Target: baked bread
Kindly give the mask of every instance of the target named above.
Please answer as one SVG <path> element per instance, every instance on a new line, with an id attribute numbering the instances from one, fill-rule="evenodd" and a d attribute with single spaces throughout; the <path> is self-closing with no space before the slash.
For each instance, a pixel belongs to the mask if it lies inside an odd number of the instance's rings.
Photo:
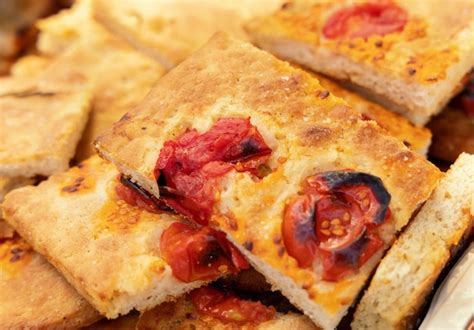
<path id="1" fill-rule="evenodd" d="M 421 127 L 417 127 L 412 124 L 406 119 L 400 115 L 392 112 L 380 105 L 365 98 L 358 94 L 343 87 L 333 80 L 319 74 L 314 74 L 321 84 L 336 96 L 342 98 L 357 111 L 361 112 L 363 119 L 368 120 L 374 120 L 378 125 L 384 129 L 391 135 L 401 141 L 412 150 L 426 156 L 431 142 L 431 132 L 427 128 Z"/>
<path id="2" fill-rule="evenodd" d="M 35 181 L 29 178 L 17 177 L 10 177 L 0 176 L 0 203 L 2 202 L 6 194 L 10 191 L 19 187 L 31 184 Z M 1 207 L 0 209 L 0 218 L 1 216 Z"/>
<path id="3" fill-rule="evenodd" d="M 11 230 L 12 235 L 3 235 L 0 230 L 0 290 L 1 294 L 0 315 L 0 324 L 3 329 L 31 329 L 76 328 L 89 325 L 101 317 L 91 305 L 87 303 L 47 261 L 34 251 L 27 243 Z M 0 220 L 0 227 L 6 227 L 5 221 Z"/>
<path id="4" fill-rule="evenodd" d="M 432 290 L 435 281 L 443 268 L 464 237 L 469 236 L 474 220 L 474 155 L 461 154 L 418 214 L 390 249 L 379 265 L 369 286 L 357 308 L 352 325 L 353 329 L 404 329 L 412 327 L 419 310 Z"/>
<path id="5" fill-rule="evenodd" d="M 34 82 L 17 78 L 3 78 L 0 89 L 0 176 L 19 177 L 31 177 L 37 175 L 49 176 L 54 173 L 62 172 L 69 167 L 69 161 L 73 156 L 77 145 L 87 121 L 90 109 L 90 94 L 86 91 L 72 92 L 60 87 L 41 87 Z"/>
<path id="6" fill-rule="evenodd" d="M 196 2 L 181 0 L 171 2 L 164 0 L 153 1 L 147 0 L 138 0 L 132 1 L 120 0 L 112 2 L 105 0 L 95 0 L 93 4 L 95 17 L 112 32 L 122 37 L 135 47 L 157 60 L 169 69 L 184 59 L 208 40 L 216 31 L 225 31 L 241 38 L 247 38 L 241 26 L 244 21 L 253 17 L 269 13 L 278 7 L 282 0 L 236 1 L 203 0 Z"/>
<path id="7" fill-rule="evenodd" d="M 39 78 L 42 82 L 47 81 L 66 85 L 70 88 L 79 89 L 90 88 L 93 96 L 92 103 L 92 111 L 87 125 L 76 152 L 76 160 L 81 161 L 94 154 L 92 143 L 99 133 L 116 121 L 129 109 L 135 106 L 148 92 L 154 83 L 164 73 L 164 69 L 159 63 L 137 51 L 123 41 L 116 38 L 92 18 L 91 0 L 76 2 L 72 8 L 62 12 L 45 20 L 40 23 L 41 31 L 39 42 L 40 49 L 48 53 L 56 53 L 57 57 L 44 69 Z"/>
<path id="8" fill-rule="evenodd" d="M 249 22 L 245 28 L 257 45 L 282 58 L 290 60 L 332 77 L 342 80 L 359 87 L 374 99 L 406 117 L 419 127 L 425 125 L 431 116 L 439 112 L 460 87 L 460 81 L 474 64 L 474 4 L 469 1 L 459 1 L 442 4 L 435 0 L 421 1 L 372 2 L 362 3 L 355 1 L 329 1 L 314 0 L 289 2 L 271 16 Z"/>
<path id="9" fill-rule="evenodd" d="M 473 322 L 471 305 L 474 295 L 474 291 L 472 287 L 472 275 L 474 271 L 474 245 L 472 242 L 453 267 L 442 283 L 432 300 L 430 308 L 419 328 L 421 330 L 426 330 L 435 328 L 450 329 L 460 328 L 469 329 Z"/>
<path id="10" fill-rule="evenodd" d="M 338 324 L 382 254 L 382 246 L 365 262 L 363 267 L 339 281 L 323 281 L 318 262 L 305 267 L 299 267 L 295 258 L 287 254 L 281 238 L 283 215 L 287 203 L 301 191 L 303 182 L 317 174 L 354 177 L 376 176 L 385 197 L 377 199 L 392 210 L 392 220 L 384 223 L 384 248 L 389 245 L 394 233 L 406 224 L 415 210 L 427 199 L 441 174 L 434 166 L 390 136 L 373 121 L 364 121 L 359 113 L 323 88 L 315 78 L 266 53 L 220 32 L 203 47 L 162 78 L 139 106 L 129 112 L 110 129 L 98 138 L 96 145 L 102 156 L 114 162 L 123 173 L 143 188 L 194 220 L 221 228 L 246 256 L 252 265 L 277 289 L 321 327 L 332 328 Z M 173 148 L 193 142 L 201 141 L 210 148 L 197 145 L 195 151 L 175 151 L 189 159 L 177 167 L 176 171 L 202 166 L 207 172 L 190 174 L 205 183 L 197 183 L 183 172 L 178 177 L 190 182 L 188 187 L 179 188 L 173 183 L 175 176 L 161 177 L 162 169 L 157 173 L 155 166 L 160 156 L 173 160 Z M 208 168 L 199 163 L 212 158 L 208 153 L 218 152 L 224 146 L 229 146 L 230 150 L 222 151 L 232 163 L 212 163 Z M 392 196 L 388 207 L 387 193 Z M 161 154 L 166 141 L 166 154 Z M 347 168 L 356 171 L 348 174 Z"/>
<path id="11" fill-rule="evenodd" d="M 54 176 L 35 187 L 26 187 L 15 190 L 7 195 L 3 204 L 4 217 L 30 244 L 64 275 L 67 280 L 102 314 L 110 318 L 126 314 L 133 309 L 143 311 L 201 285 L 206 281 L 190 279 L 187 283 L 180 279 L 187 274 L 177 274 L 173 265 L 166 263 L 177 261 L 166 257 L 160 245 L 162 233 L 180 220 L 175 216 L 149 212 L 137 206 L 142 204 L 130 205 L 118 197 L 119 174 L 112 165 L 96 156 L 65 172 Z M 209 247 L 215 248 L 212 255 L 215 261 L 209 261 L 205 267 L 217 267 L 219 275 L 226 274 L 229 269 L 219 256 L 222 249 L 205 245 L 196 257 L 204 259 Z M 213 245 L 216 240 L 210 240 L 211 236 L 205 236 Z"/>
<path id="12" fill-rule="evenodd" d="M 234 329 L 276 329 L 309 330 L 317 328 L 308 317 L 300 314 L 290 313 L 285 314 L 272 312 L 264 320 L 249 322 L 236 321 L 236 319 L 242 315 L 236 303 L 227 305 L 234 308 L 233 312 L 238 315 L 226 314 L 224 312 L 229 310 L 221 306 L 211 306 L 219 311 L 221 315 L 231 315 L 227 320 L 226 316 L 222 319 L 213 315 L 208 315 L 196 306 L 196 295 L 198 291 L 209 290 L 205 287 L 196 290 L 178 299 L 177 301 L 164 303 L 140 315 L 137 325 L 137 330 L 172 329 L 180 330 L 189 329 L 194 329 L 198 330 L 211 329 L 227 330 Z M 263 318 L 261 309 L 268 310 L 274 309 L 272 306 L 268 307 L 258 302 L 252 302 L 241 298 L 236 295 L 232 295 L 244 304 L 250 302 L 250 308 L 259 309 L 259 316 Z M 195 299 L 190 298 L 193 294 Z M 218 290 L 213 288 L 208 289 L 211 290 Z M 222 304 L 222 300 L 217 302 Z"/>

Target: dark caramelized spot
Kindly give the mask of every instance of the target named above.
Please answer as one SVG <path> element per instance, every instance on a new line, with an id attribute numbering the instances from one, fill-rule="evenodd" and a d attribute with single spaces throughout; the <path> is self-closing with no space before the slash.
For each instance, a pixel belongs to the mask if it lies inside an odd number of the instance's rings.
<path id="1" fill-rule="evenodd" d="M 417 71 L 416 69 L 412 68 L 408 68 L 408 69 L 407 71 L 410 76 L 413 76 Z"/>
<path id="2" fill-rule="evenodd" d="M 250 240 L 246 240 L 243 244 L 243 245 L 248 251 L 252 251 L 253 247 L 253 242 Z"/>
<path id="3" fill-rule="evenodd" d="M 62 191 L 65 192 L 71 193 L 75 192 L 79 190 L 80 184 L 79 185 L 75 184 L 74 185 L 70 185 L 70 186 L 63 187 Z"/>
<path id="4" fill-rule="evenodd" d="M 383 41 L 379 40 L 375 42 L 375 46 L 379 48 L 383 46 Z"/>
<path id="5" fill-rule="evenodd" d="M 323 91 L 317 91 L 316 94 L 320 99 L 325 99 L 330 95 L 329 91 L 325 90 Z"/>
<path id="6" fill-rule="evenodd" d="M 283 256 L 285 252 L 285 248 L 282 246 L 278 249 L 277 253 L 279 257 L 282 257 Z"/>

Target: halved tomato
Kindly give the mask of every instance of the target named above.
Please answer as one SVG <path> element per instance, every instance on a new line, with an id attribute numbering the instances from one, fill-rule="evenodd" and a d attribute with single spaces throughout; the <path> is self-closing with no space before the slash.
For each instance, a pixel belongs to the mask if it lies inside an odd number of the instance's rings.
<path id="1" fill-rule="evenodd" d="M 164 193 L 161 197 L 169 206 L 179 213 L 202 225 L 206 225 L 212 213 L 215 200 L 215 196 L 219 178 L 232 169 L 242 172 L 247 171 L 257 176 L 261 173 L 260 166 L 265 163 L 272 151 L 266 144 L 263 138 L 256 128 L 250 122 L 250 118 L 228 118 L 218 120 L 212 128 L 201 135 L 193 129 L 186 132 L 175 140 L 165 142 L 156 164 L 154 174 L 159 186 Z"/>
<path id="2" fill-rule="evenodd" d="M 259 323 L 273 319 L 275 317 L 276 311 L 273 307 L 268 307 L 259 302 L 241 299 L 233 294 L 225 293 L 211 287 L 204 287 L 194 290 L 190 294 L 191 300 L 198 313 L 218 319 L 225 323 L 236 323 L 241 324 L 250 323 Z"/>
<path id="3" fill-rule="evenodd" d="M 383 246 L 383 242 L 377 237 L 377 227 L 390 218 L 390 211 L 388 207 L 390 200 L 390 196 L 380 179 L 372 175 L 348 170 L 326 172 L 306 178 L 303 187 L 303 193 L 291 199 L 287 205 L 285 211 L 282 229 L 285 246 L 289 255 L 296 259 L 300 267 L 309 267 L 318 255 L 322 259 L 323 267 L 323 278 L 329 280 L 336 280 L 345 275 L 353 272 L 366 262 L 375 252 Z"/>
<path id="4" fill-rule="evenodd" d="M 173 223 L 162 233 L 160 245 L 161 251 L 164 259 L 170 266 L 175 277 L 184 282 L 189 282 L 199 280 L 213 280 L 226 273 L 237 273 L 239 270 L 249 268 L 248 263 L 238 250 L 225 238 L 225 234 L 207 227 L 198 228 L 188 224 L 182 223 Z"/>
<path id="5" fill-rule="evenodd" d="M 408 16 L 405 10 L 393 3 L 392 2 L 371 2 L 362 4 L 358 4 L 340 9 L 333 13 L 326 22 L 323 28 L 323 34 L 327 39 L 350 38 L 354 38 L 358 37 L 367 38 L 373 35 L 384 35 L 390 33 L 402 31 L 408 20 Z"/>

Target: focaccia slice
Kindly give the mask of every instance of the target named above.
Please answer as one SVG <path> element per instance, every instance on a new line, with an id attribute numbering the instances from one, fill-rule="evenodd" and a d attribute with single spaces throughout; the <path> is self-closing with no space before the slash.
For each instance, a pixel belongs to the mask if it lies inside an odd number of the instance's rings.
<path id="1" fill-rule="evenodd" d="M 163 250 L 161 244 L 162 234 L 175 226 L 179 221 L 178 217 L 162 213 L 152 213 L 140 206 L 148 206 L 135 200 L 132 194 L 132 206 L 121 198 L 131 198 L 126 189 L 126 195 L 118 197 L 119 182 L 118 173 L 112 165 L 96 156 L 61 174 L 54 175 L 36 187 L 27 187 L 18 189 L 7 195 L 3 204 L 4 217 L 33 247 L 37 251 L 46 257 L 65 277 L 100 313 L 110 318 L 126 314 L 133 309 L 143 311 L 201 285 L 210 277 L 202 277 L 198 280 L 182 278 L 187 275 L 175 272 L 183 269 L 183 253 L 192 253 L 186 245 L 184 252 L 174 258 L 172 252 Z M 223 262 L 221 258 L 225 258 L 221 245 L 216 245 L 216 240 L 210 235 L 200 235 L 211 243 L 199 245 L 202 249 L 195 253 L 196 260 L 205 262 L 199 270 L 203 271 L 217 269 L 211 273 L 212 278 L 231 272 L 229 263 Z M 181 268 L 175 268 L 166 261 L 181 263 Z M 184 268 L 192 275 L 195 268 Z M 171 259 L 163 255 L 171 252 Z M 182 237 L 180 242 L 188 244 Z M 180 226 L 190 227 L 180 222 Z"/>
<path id="2" fill-rule="evenodd" d="M 401 141 L 412 150 L 426 156 L 430 146 L 432 134 L 427 128 L 421 127 L 417 127 L 412 124 L 406 119 L 400 115 L 392 112 L 380 105 L 367 99 L 360 95 L 343 87 L 338 83 L 319 74 L 314 74 L 323 86 L 336 96 L 342 98 L 346 101 L 356 110 L 360 112 L 364 120 L 374 120 L 378 125 L 384 129 L 391 135 Z"/>
<path id="3" fill-rule="evenodd" d="M 46 260 L 37 253 L 20 237 L 11 228 L 8 235 L 5 230 L 0 230 L 0 290 L 1 294 L 0 315 L 0 324 L 3 329 L 76 328 L 89 325 L 100 318 L 99 313 L 83 298 L 73 288 Z M 7 228 L 7 224 L 0 218 L 0 228 Z"/>
<path id="4" fill-rule="evenodd" d="M 322 327 L 331 328 L 336 326 L 351 304 L 396 231 L 406 224 L 415 210 L 427 199 L 439 180 L 440 172 L 434 166 L 390 136 L 372 121 L 364 121 L 359 113 L 331 94 L 306 72 L 297 69 L 250 45 L 231 38 L 225 34 L 217 34 L 202 48 L 162 78 L 138 107 L 128 113 L 96 141 L 96 145 L 102 156 L 113 161 L 125 175 L 129 176 L 142 187 L 197 222 L 221 228 L 271 284 Z M 287 254 L 282 239 L 282 224 L 286 204 L 301 191 L 307 178 L 319 175 L 343 179 L 379 182 L 373 188 L 383 193 L 384 216 L 388 216 L 388 206 L 393 216 L 379 228 L 384 242 L 363 267 L 339 281 L 322 281 L 320 265 L 315 262 L 300 268 L 295 258 Z"/>
<path id="5" fill-rule="evenodd" d="M 90 0 L 76 2 L 72 8 L 41 22 L 40 46 L 46 47 L 45 51 L 56 49 L 57 57 L 44 69 L 38 78 L 44 83 L 64 84 L 74 89 L 90 88 L 93 96 L 92 103 L 92 111 L 86 128 L 77 149 L 76 160 L 81 161 L 94 154 L 92 142 L 101 132 L 121 117 L 124 113 L 138 104 L 148 92 L 152 86 L 164 73 L 164 69 L 159 63 L 136 50 L 123 41 L 114 36 L 92 18 L 92 4 Z"/>
<path id="6" fill-rule="evenodd" d="M 198 330 L 211 329 L 227 330 L 234 329 L 278 329 L 307 330 L 318 329 L 307 316 L 294 313 L 278 313 L 273 306 L 266 306 L 258 301 L 240 298 L 238 295 L 211 287 L 203 287 L 181 297 L 177 301 L 164 303 L 140 315 L 137 325 L 137 330 L 170 329 L 182 330 L 187 329 L 194 329 Z M 206 306 L 201 300 L 204 295 L 207 299 L 212 298 Z M 212 308 L 214 312 L 209 313 Z"/>
<path id="7" fill-rule="evenodd" d="M 208 40 L 216 31 L 225 31 L 243 39 L 247 37 L 242 28 L 242 23 L 250 18 L 272 12 L 280 5 L 283 0 L 237 1 L 202 0 L 198 2 L 179 0 L 173 1 L 159 0 L 155 1 L 145 0 L 128 1 L 124 0 L 119 0 L 112 2 L 105 0 L 97 0 L 93 2 L 94 14 L 98 21 L 115 34 L 123 38 L 135 47 L 157 60 L 169 69 L 183 60 Z"/>
<path id="8" fill-rule="evenodd" d="M 269 16 L 249 22 L 246 29 L 256 44 L 280 57 L 296 62 L 338 79 L 345 80 L 359 87 L 394 111 L 398 112 L 418 126 L 424 126 L 431 116 L 439 112 L 460 87 L 461 78 L 470 70 L 474 63 L 474 4 L 466 0 L 442 4 L 438 1 L 392 1 L 388 2 L 330 1 L 313 0 L 309 1 L 291 1 L 282 6 L 280 10 Z"/>
<path id="9" fill-rule="evenodd" d="M 474 219 L 474 156 L 463 153 L 452 166 L 429 199 L 408 227 L 397 240 L 380 263 L 369 286 L 357 308 L 352 325 L 353 329 L 401 329 L 415 326 L 417 314 L 432 290 L 434 283 L 452 255 L 456 253 L 463 239 L 470 235 Z"/>
<path id="10" fill-rule="evenodd" d="M 79 91 L 75 92 L 61 86 L 51 87 L 40 86 L 36 81 L 18 78 L 3 78 L 0 90 L 0 176 L 19 177 L 31 177 L 37 175 L 47 176 L 66 170 L 69 166 L 69 161 L 73 156 L 77 145 L 87 121 L 90 109 L 90 94 L 86 91 Z"/>

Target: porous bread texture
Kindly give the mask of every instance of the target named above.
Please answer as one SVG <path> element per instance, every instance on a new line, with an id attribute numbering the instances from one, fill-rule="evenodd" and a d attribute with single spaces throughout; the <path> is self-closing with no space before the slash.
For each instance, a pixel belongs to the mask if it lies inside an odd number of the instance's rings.
<path id="1" fill-rule="evenodd" d="M 0 203 L 2 202 L 5 196 L 8 192 L 12 190 L 26 185 L 31 184 L 35 181 L 29 178 L 19 177 L 12 177 L 0 176 Z M 1 207 L 0 209 L 0 219 L 1 217 Z"/>
<path id="2" fill-rule="evenodd" d="M 251 18 L 274 11 L 284 0 L 264 0 L 254 1 L 250 0 L 230 1 L 209 0 L 191 1 L 182 0 L 168 1 L 159 0 L 155 1 L 143 0 L 128 1 L 124 0 L 117 0 L 112 3 L 106 0 L 96 0 L 93 4 L 94 15 L 97 20 L 113 33 L 127 41 L 137 49 L 160 62 L 165 68 L 170 69 L 183 60 L 207 41 L 216 31 L 225 31 L 241 39 L 247 39 L 246 35 L 242 28 L 243 22 Z"/>
<path id="3" fill-rule="evenodd" d="M 29 81 L 18 84 L 11 78 L 6 78 L 0 92 L 0 176 L 17 177 L 32 177 L 36 175 L 48 176 L 66 170 L 69 166 L 69 162 L 72 158 L 87 121 L 90 110 L 90 102 L 91 96 L 88 91 L 71 92 L 66 89 L 57 87 L 51 88 L 38 86 Z"/>
<path id="4" fill-rule="evenodd" d="M 412 326 L 420 307 L 430 293 L 439 274 L 450 258 L 451 252 L 459 245 L 463 238 L 470 234 L 474 219 L 474 155 L 462 153 L 415 218 L 390 249 L 379 265 L 369 286 L 357 308 L 352 325 L 353 329 L 403 329 Z"/>
<path id="5" fill-rule="evenodd" d="M 380 105 L 367 99 L 360 95 L 350 90 L 343 87 L 337 82 L 319 74 L 311 73 L 319 80 L 323 87 L 326 87 L 332 93 L 348 102 L 353 108 L 362 113 L 362 117 L 367 120 L 373 120 L 391 135 L 401 141 L 411 149 L 425 156 L 426 156 L 431 142 L 431 131 L 424 127 L 416 127 L 405 118 L 399 114 L 395 113 Z"/>
<path id="6" fill-rule="evenodd" d="M 0 294 L 1 298 L 0 311 L 0 324 L 3 329 L 52 329 L 75 328 L 89 325 L 100 318 L 99 313 L 82 297 L 76 291 L 50 264 L 19 237 L 14 235 L 13 229 L 0 219 Z M 12 254 L 14 250 L 22 251 L 18 254 Z M 9 226 L 10 232 L 6 232 Z"/>
<path id="7" fill-rule="evenodd" d="M 418 126 L 422 126 L 428 122 L 429 118 L 439 112 L 459 88 L 459 83 L 474 64 L 474 22 L 472 18 L 474 7 L 471 2 L 461 2 L 441 4 L 437 1 L 406 1 L 400 0 L 396 3 L 407 11 L 409 20 L 403 31 L 380 36 L 376 35 L 367 38 L 341 39 L 327 39 L 323 36 L 322 29 L 329 16 L 338 9 L 353 5 L 357 1 L 331 2 L 315 0 L 311 1 L 296 1 L 267 17 L 255 19 L 246 25 L 246 30 L 255 44 L 284 59 L 290 60 L 337 79 L 344 80 L 369 92 L 374 99 L 396 112 L 400 113 Z M 439 55 L 439 60 L 433 60 L 433 54 Z"/>
<path id="8" fill-rule="evenodd" d="M 441 82 L 430 86 L 421 85 L 415 82 L 408 82 L 404 79 L 398 79 L 387 75 L 372 67 L 355 62 L 344 56 L 323 48 L 319 48 L 298 41 L 281 39 L 276 40 L 262 36 L 254 36 L 257 45 L 283 59 L 293 61 L 316 71 L 357 86 L 364 86 L 364 92 L 370 93 L 371 98 L 386 107 L 408 118 L 411 122 L 420 127 L 424 126 L 432 116 L 440 112 L 448 102 L 456 93 L 459 82 L 471 68 L 474 63 L 474 55 L 464 58 L 450 68 L 445 79 Z"/>
<path id="9" fill-rule="evenodd" d="M 83 297 L 87 299 L 101 314 L 109 318 L 113 318 L 126 314 L 134 308 L 140 311 L 149 309 L 162 302 L 172 299 L 204 284 L 203 280 L 185 283 L 175 278 L 170 267 L 161 257 L 160 242 L 161 233 L 170 225 L 181 219 L 167 214 L 153 214 L 127 204 L 116 197 L 115 190 L 118 173 L 112 165 L 96 156 L 65 172 L 51 177 L 37 186 L 24 187 L 10 192 L 3 203 L 4 217 L 27 242 L 61 272 Z"/>
<path id="10" fill-rule="evenodd" d="M 273 151 L 267 163 L 272 172 L 260 180 L 255 180 L 247 173 L 228 172 L 222 179 L 210 224 L 226 232 L 241 249 L 247 239 L 253 242 L 251 261 L 278 288 L 318 324 L 327 328 L 335 327 L 354 300 L 381 254 L 377 254 L 360 271 L 339 282 L 322 281 L 317 267 L 299 268 L 295 259 L 286 254 L 281 238 L 281 222 L 285 201 L 298 193 L 305 178 L 316 173 L 349 168 L 378 176 L 392 196 L 390 206 L 393 216 L 382 235 L 387 248 L 393 238 L 393 234 L 407 223 L 413 211 L 428 198 L 441 173 L 421 156 L 409 150 L 399 141 L 389 136 L 375 122 L 362 120 L 360 114 L 348 106 L 346 102 L 325 91 L 318 81 L 305 72 L 297 69 L 250 45 L 218 33 L 202 48 L 163 77 L 139 106 L 128 113 L 110 129 L 97 139 L 96 146 L 103 157 L 114 162 L 122 173 L 131 177 L 142 187 L 158 197 L 159 191 L 153 172 L 164 141 L 175 139 L 188 129 L 195 128 L 199 133 L 206 132 L 219 118 L 249 118 L 262 135 L 265 141 Z M 271 273 L 273 268 L 279 272 Z"/>

